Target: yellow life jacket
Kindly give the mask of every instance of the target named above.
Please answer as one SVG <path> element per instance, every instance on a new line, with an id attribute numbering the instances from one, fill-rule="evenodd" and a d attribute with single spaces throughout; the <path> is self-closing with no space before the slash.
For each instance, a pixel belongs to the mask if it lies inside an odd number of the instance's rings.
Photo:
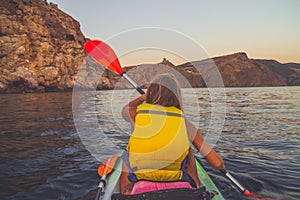
<path id="1" fill-rule="evenodd" d="M 156 105 L 146 103 L 138 106 L 134 129 L 129 141 L 127 148 L 129 165 L 132 170 L 131 179 L 134 182 L 139 180 L 162 181 L 175 181 L 187 179 L 187 175 L 183 172 L 183 163 L 188 153 L 190 145 L 186 129 L 185 120 L 183 116 L 183 112 L 175 107 L 167 107 Z"/>

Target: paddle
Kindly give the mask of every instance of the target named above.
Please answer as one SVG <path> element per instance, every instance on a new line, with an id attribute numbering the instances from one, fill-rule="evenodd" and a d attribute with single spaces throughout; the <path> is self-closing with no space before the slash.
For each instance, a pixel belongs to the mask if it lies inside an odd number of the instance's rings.
<path id="1" fill-rule="evenodd" d="M 243 187 L 231 174 L 224 169 L 225 170 L 221 170 L 221 171 L 235 186 L 246 196 L 251 197 L 255 199 L 264 200 L 272 200 L 272 199 L 251 193 L 251 192 Z"/>
<path id="2" fill-rule="evenodd" d="M 87 53 L 97 62 L 111 71 L 122 76 L 123 77 L 128 80 L 129 83 L 141 94 L 145 94 L 143 90 L 130 78 L 125 74 L 122 69 L 119 61 L 115 53 L 112 48 L 105 43 L 101 41 L 97 40 L 89 40 L 85 45 L 84 47 Z M 267 200 L 271 200 L 268 198 L 257 195 L 254 194 L 244 188 L 230 173 L 225 170 L 221 170 L 227 178 L 240 189 L 242 193 L 246 196 L 252 197 L 256 199 Z M 104 187 L 102 185 L 104 184 L 105 186 L 105 181 L 101 181 L 102 179 L 104 180 L 106 176 L 105 172 L 101 179 L 98 188 L 99 188 L 97 194 L 99 193 L 100 194 Z M 113 169 L 109 169 L 107 171 L 111 170 Z M 100 185 L 101 184 L 101 188 L 99 187 Z M 100 188 L 100 193 L 99 191 Z"/>
<path id="3" fill-rule="evenodd" d="M 113 171 L 115 164 L 118 159 L 119 156 L 117 155 L 115 155 L 113 156 L 104 162 L 99 165 L 98 170 L 98 175 L 101 177 L 99 182 L 97 192 L 95 198 L 95 200 L 100 200 L 101 194 L 103 194 L 106 183 L 106 180 L 105 180 L 107 176 L 108 175 Z"/>
<path id="4" fill-rule="evenodd" d="M 115 53 L 112 48 L 105 43 L 99 40 L 88 40 L 84 46 L 85 49 L 88 54 L 89 55 L 97 62 L 111 71 L 122 76 L 123 77 L 141 94 L 145 94 L 145 92 L 129 77 L 126 74 L 122 69 L 119 61 Z"/>

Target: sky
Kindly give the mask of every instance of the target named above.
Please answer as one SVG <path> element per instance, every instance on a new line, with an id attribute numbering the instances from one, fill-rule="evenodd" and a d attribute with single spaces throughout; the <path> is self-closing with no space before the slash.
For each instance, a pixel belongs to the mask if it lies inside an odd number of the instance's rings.
<path id="1" fill-rule="evenodd" d="M 58 5 L 60 9 L 69 14 L 81 24 L 81 30 L 86 37 L 92 39 L 98 39 L 106 42 L 113 48 L 119 57 L 122 65 L 126 66 L 143 63 L 158 63 L 165 57 L 175 64 L 179 64 L 187 61 L 198 60 L 208 57 L 220 56 L 238 52 L 246 52 L 249 58 L 264 59 L 273 59 L 282 63 L 293 62 L 300 63 L 300 0 L 294 0 L 178 0 L 73 0 L 47 0 Z"/>

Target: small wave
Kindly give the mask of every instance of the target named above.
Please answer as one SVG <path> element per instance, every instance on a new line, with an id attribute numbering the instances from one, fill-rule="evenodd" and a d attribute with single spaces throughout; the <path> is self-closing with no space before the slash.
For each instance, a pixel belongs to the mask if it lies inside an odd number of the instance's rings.
<path id="1" fill-rule="evenodd" d="M 34 120 L 34 122 L 49 122 L 62 121 L 67 120 L 63 117 L 59 117 L 55 118 L 39 118 Z"/>
<path id="2" fill-rule="evenodd" d="M 46 131 L 41 133 L 40 136 L 46 136 L 59 134 L 61 132 L 58 130 L 54 130 L 56 131 L 51 130 L 50 131 Z"/>

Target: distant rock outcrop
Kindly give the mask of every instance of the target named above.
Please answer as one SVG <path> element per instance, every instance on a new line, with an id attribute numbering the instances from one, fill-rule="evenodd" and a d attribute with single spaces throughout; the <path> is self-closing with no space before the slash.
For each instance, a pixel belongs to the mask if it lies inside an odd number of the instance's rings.
<path id="1" fill-rule="evenodd" d="M 157 64 L 143 64 L 135 66 L 125 67 L 123 69 L 137 84 L 143 88 L 146 88 L 151 80 L 157 75 L 164 74 L 173 74 L 180 82 L 182 87 L 204 87 L 205 85 L 199 72 L 195 72 L 184 69 L 181 69 L 177 67 L 169 61 L 164 58 L 163 61 Z M 102 74 L 101 78 L 98 85 L 97 89 L 111 89 L 115 88 L 119 89 L 132 88 L 132 86 L 126 80 L 121 78 L 120 76 L 106 70 Z"/>
<path id="2" fill-rule="evenodd" d="M 162 59 L 164 60 L 160 63 L 158 64 L 161 64 L 169 66 L 174 67 L 175 65 L 165 58 Z"/>
<path id="3" fill-rule="evenodd" d="M 19 92 L 42 91 L 65 90 L 73 88 L 75 76 L 79 68 L 85 57 L 83 46 L 85 39 L 80 30 L 80 24 L 70 16 L 59 10 L 55 4 L 49 4 L 44 0 L 2 0 L 0 6 L 0 67 L 0 92 Z"/>

